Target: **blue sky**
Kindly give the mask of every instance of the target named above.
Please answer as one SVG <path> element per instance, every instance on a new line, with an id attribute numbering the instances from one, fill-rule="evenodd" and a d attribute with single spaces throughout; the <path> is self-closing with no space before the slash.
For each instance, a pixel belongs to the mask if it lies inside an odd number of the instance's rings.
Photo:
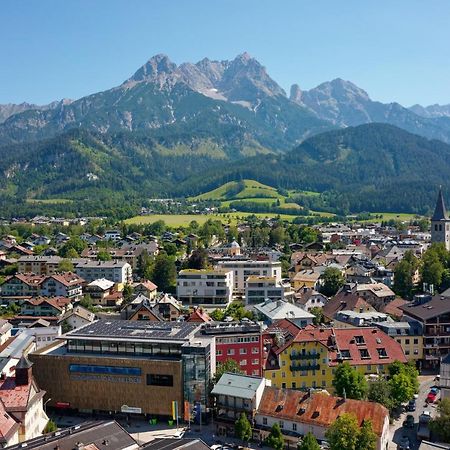
<path id="1" fill-rule="evenodd" d="M 339 77 L 352 81 L 367 91 L 374 100 L 397 101 L 407 106 L 414 104 L 450 103 L 450 0 L 379 0 L 375 1 L 345 0 L 44 0 L 35 1 L 2 0 L 0 4 L 0 103 L 23 102 L 44 103 L 65 97 L 74 99 L 118 85 L 154 54 L 165 53 L 176 63 L 187 61 L 195 62 L 206 56 L 212 59 L 230 59 L 246 50 L 264 65 L 272 77 L 287 91 L 293 82 L 306 90 L 324 81 Z"/>

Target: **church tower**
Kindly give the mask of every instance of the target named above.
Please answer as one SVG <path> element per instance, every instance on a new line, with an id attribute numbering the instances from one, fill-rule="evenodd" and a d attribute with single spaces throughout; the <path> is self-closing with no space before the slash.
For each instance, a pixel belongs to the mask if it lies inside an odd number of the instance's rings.
<path id="1" fill-rule="evenodd" d="M 444 243 L 447 250 L 450 250 L 450 220 L 448 217 L 441 188 L 440 188 L 436 205 L 434 213 L 431 219 L 431 243 Z"/>

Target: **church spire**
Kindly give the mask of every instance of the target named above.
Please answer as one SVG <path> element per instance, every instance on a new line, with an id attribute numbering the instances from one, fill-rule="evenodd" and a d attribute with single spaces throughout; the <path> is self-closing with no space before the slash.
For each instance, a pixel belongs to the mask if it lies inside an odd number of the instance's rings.
<path id="1" fill-rule="evenodd" d="M 445 206 L 444 200 L 442 192 L 442 188 L 440 188 L 436 205 L 434 213 L 431 219 L 432 221 L 447 220 L 448 220 L 447 212 Z"/>

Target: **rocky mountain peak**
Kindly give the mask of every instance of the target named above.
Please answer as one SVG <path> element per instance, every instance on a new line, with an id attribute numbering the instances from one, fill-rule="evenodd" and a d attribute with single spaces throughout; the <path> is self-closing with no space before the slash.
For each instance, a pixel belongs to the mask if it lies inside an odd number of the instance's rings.
<path id="1" fill-rule="evenodd" d="M 176 72 L 178 66 L 170 60 L 167 55 L 161 54 L 157 54 L 151 58 L 140 68 L 134 74 L 128 81 L 141 82 L 153 82 L 158 84 L 161 86 L 171 79 Z"/>
<path id="2" fill-rule="evenodd" d="M 299 85 L 297 84 L 293 84 L 290 89 L 290 97 L 289 95 L 290 100 L 296 103 L 301 104 L 302 90 L 301 90 Z"/>

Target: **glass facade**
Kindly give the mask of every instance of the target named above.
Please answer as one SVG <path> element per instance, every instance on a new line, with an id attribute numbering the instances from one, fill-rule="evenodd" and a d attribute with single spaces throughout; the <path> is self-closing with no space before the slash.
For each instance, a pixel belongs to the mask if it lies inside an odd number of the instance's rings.
<path id="1" fill-rule="evenodd" d="M 127 367 L 104 366 L 98 365 L 69 364 L 69 372 L 76 373 L 92 373 L 97 374 L 120 375 L 126 375 L 141 376 L 141 368 Z"/>

